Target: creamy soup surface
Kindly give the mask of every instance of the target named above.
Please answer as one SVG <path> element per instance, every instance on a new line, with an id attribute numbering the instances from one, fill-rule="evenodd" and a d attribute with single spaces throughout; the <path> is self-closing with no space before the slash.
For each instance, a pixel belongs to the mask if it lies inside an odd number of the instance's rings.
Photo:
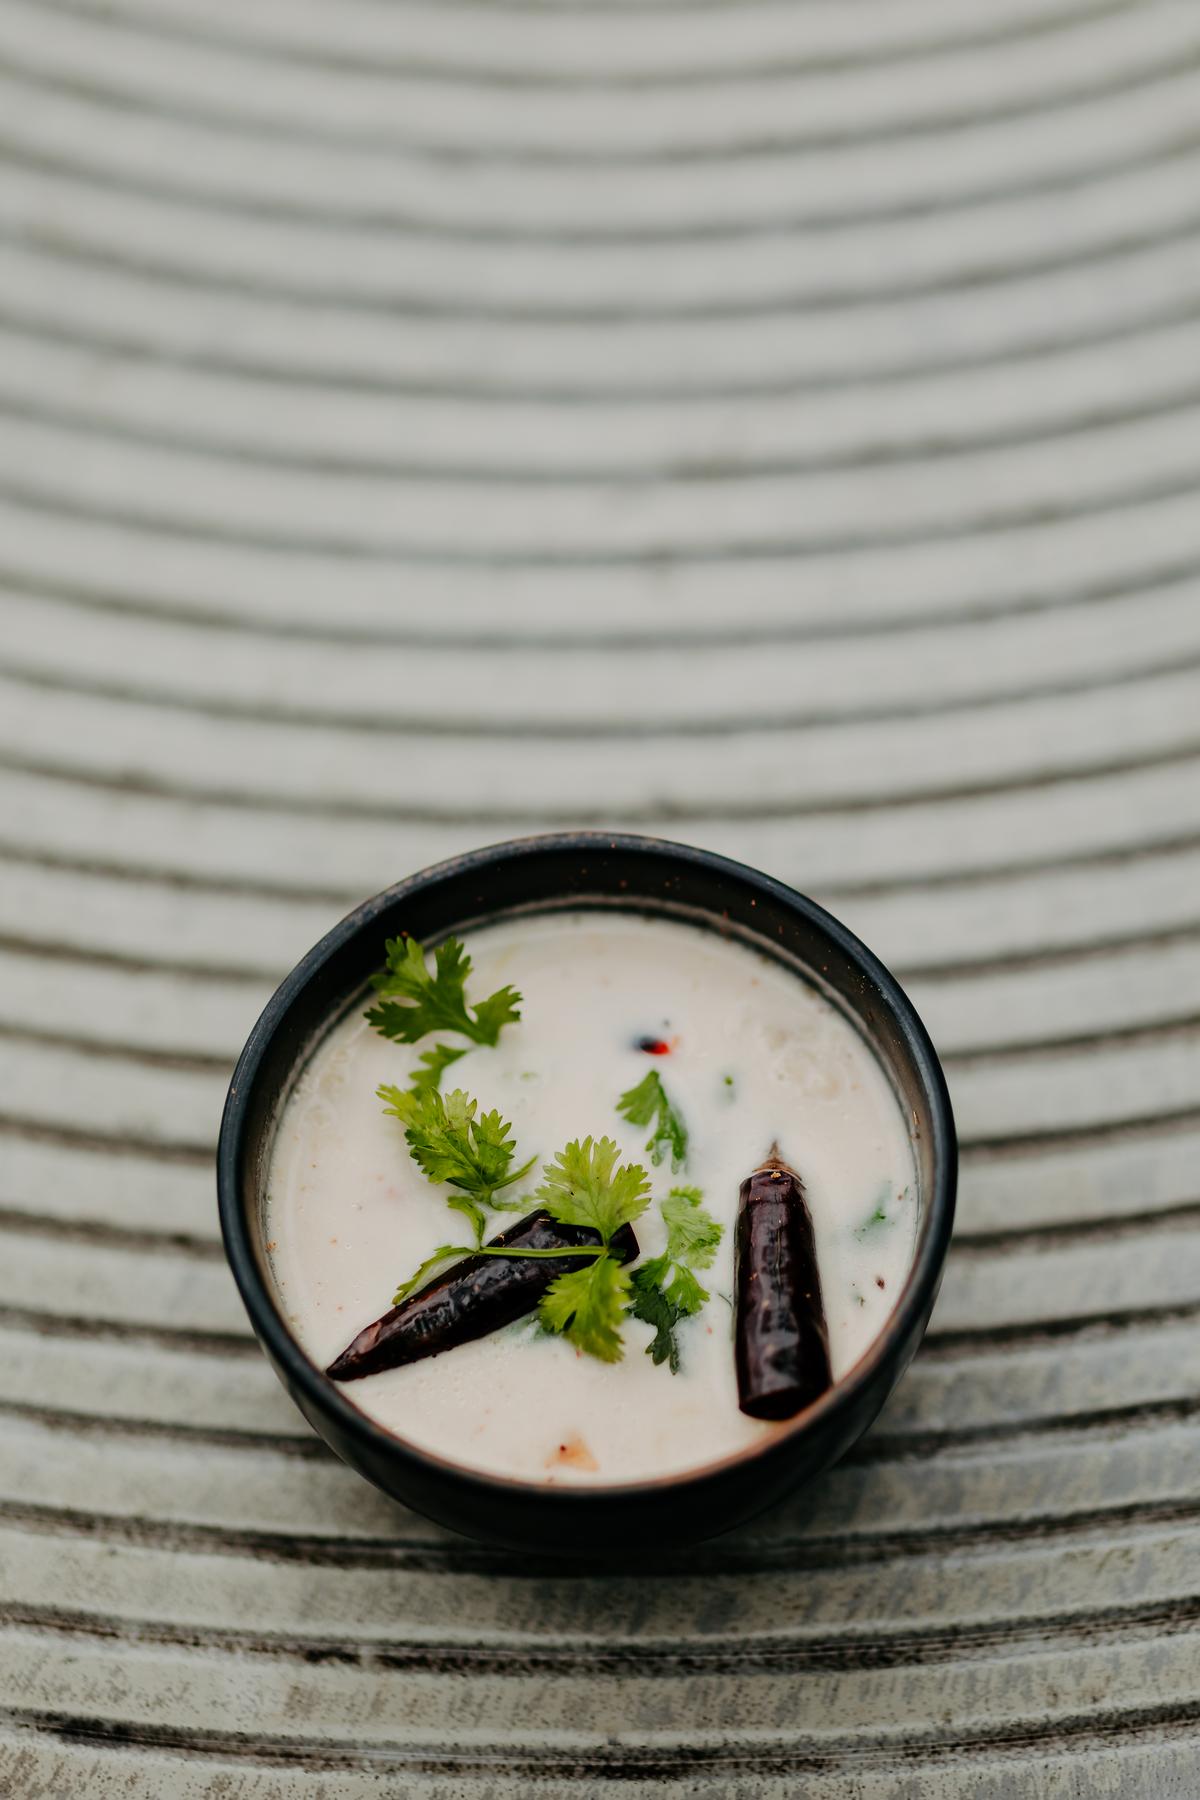
<path id="1" fill-rule="evenodd" d="M 740 1185 L 775 1143 L 803 1179 L 814 1224 L 835 1380 L 847 1371 L 878 1335 L 908 1274 L 917 1230 L 916 1178 L 905 1116 L 878 1063 L 846 1020 L 802 980 L 745 945 L 680 923 L 593 911 L 529 917 L 466 933 L 472 1002 L 509 983 L 522 992 L 521 1021 L 505 1027 L 495 1048 L 473 1048 L 446 1072 L 442 1089 L 462 1088 L 513 1123 L 519 1164 L 536 1152 L 546 1162 L 571 1138 L 610 1136 L 651 1175 L 655 1202 L 682 1181 L 702 1187 L 705 1207 L 726 1226 L 715 1264 L 701 1278 L 713 1297 L 700 1315 L 679 1325 L 680 1372 L 652 1364 L 649 1325 L 627 1318 L 624 1361 L 606 1365 L 527 1320 L 441 1355 L 345 1385 L 344 1395 L 386 1427 L 427 1450 L 484 1471 L 546 1483 L 606 1483 L 670 1474 L 737 1453 L 788 1427 L 751 1420 L 738 1410 L 732 1337 L 733 1229 Z M 400 1121 L 386 1115 L 375 1091 L 379 1083 L 405 1084 L 431 1037 L 412 1047 L 390 1043 L 367 1025 L 358 1006 L 322 1041 L 286 1105 L 276 1136 L 268 1184 L 267 1235 L 281 1305 L 302 1347 L 322 1368 L 391 1304 L 394 1290 L 440 1242 L 468 1240 L 461 1221 L 410 1157 Z M 618 1115 L 616 1100 L 654 1067 L 690 1133 L 686 1167 L 654 1166 L 645 1148 L 648 1132 Z M 644 1255 L 659 1253 L 666 1236 L 655 1204 L 634 1225 Z M 645 1037 L 670 1043 L 668 1054 L 652 1057 L 636 1046 Z M 508 1197 L 533 1191 L 540 1163 Z M 489 1236 L 511 1224 L 514 1214 L 498 1214 Z"/>

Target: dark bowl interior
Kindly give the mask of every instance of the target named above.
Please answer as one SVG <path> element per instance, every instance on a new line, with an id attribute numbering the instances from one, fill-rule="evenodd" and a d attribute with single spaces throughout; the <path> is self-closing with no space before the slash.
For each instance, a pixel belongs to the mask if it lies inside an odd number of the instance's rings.
<path id="1" fill-rule="evenodd" d="M 957 1160 L 954 1124 L 942 1071 L 923 1026 L 898 984 L 864 946 L 824 910 L 779 882 L 715 854 L 650 838 L 574 833 L 520 840 L 475 852 L 415 875 L 362 905 L 326 936 L 281 985 L 252 1031 L 231 1082 L 217 1151 L 219 1204 L 227 1254 L 256 1334 L 277 1373 L 303 1414 L 340 1457 L 390 1495 L 456 1531 L 527 1550 L 578 1554 L 687 1542 L 721 1533 L 757 1513 L 840 1457 L 873 1421 L 921 1341 L 938 1289 L 953 1222 Z M 610 907 L 677 917 L 738 938 L 793 965 L 832 1000 L 870 1042 L 908 1113 L 918 1179 L 919 1221 L 915 1261 L 891 1317 L 873 1346 L 839 1383 L 764 1446 L 686 1474 L 605 1487 L 548 1487 L 477 1473 L 420 1450 L 373 1423 L 299 1348 L 279 1312 L 264 1246 L 263 1205 L 273 1135 L 281 1107 L 312 1050 L 383 962 L 383 938 L 407 932 L 428 943 L 519 912 L 581 906 Z"/>

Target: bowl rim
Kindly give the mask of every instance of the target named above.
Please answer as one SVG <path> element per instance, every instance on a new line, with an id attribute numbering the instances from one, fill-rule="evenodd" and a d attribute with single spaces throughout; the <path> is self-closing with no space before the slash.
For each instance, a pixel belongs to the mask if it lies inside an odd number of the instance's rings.
<path id="1" fill-rule="evenodd" d="M 849 1412 L 889 1360 L 898 1354 L 936 1295 L 952 1234 L 957 1186 L 958 1146 L 952 1107 L 941 1064 L 924 1023 L 896 978 L 865 944 L 825 908 L 779 879 L 721 853 L 651 835 L 590 829 L 532 834 L 493 843 L 425 867 L 362 902 L 323 935 L 280 983 L 252 1027 L 232 1075 L 221 1119 L 216 1161 L 219 1218 L 226 1256 L 255 1333 L 294 1392 L 297 1388 L 318 1414 L 332 1414 L 342 1431 L 368 1443 L 376 1454 L 512 1498 L 522 1495 L 565 1513 L 607 1501 L 636 1502 L 682 1486 L 695 1486 L 736 1466 L 749 1466 Z M 725 875 L 769 897 L 823 932 L 867 978 L 901 1030 L 926 1100 L 933 1176 L 913 1262 L 885 1324 L 856 1362 L 816 1400 L 760 1442 L 680 1471 L 628 1481 L 562 1485 L 495 1473 L 438 1455 L 380 1424 L 308 1357 L 289 1327 L 255 1254 L 250 1226 L 241 1203 L 239 1173 L 246 1156 L 259 1147 L 248 1142 L 251 1101 L 263 1064 L 293 1004 L 331 959 L 397 901 L 456 875 L 482 873 L 500 864 L 555 851 L 597 851 L 653 855 Z M 627 909 L 635 912 L 639 896 L 631 891 Z M 756 934 L 747 930 L 739 940 L 752 946 Z M 495 916 L 514 916 L 512 906 Z"/>

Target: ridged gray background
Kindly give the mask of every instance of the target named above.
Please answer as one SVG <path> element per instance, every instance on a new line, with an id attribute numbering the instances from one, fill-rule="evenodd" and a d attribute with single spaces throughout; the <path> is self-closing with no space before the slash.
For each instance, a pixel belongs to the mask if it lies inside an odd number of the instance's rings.
<path id="1" fill-rule="evenodd" d="M 813 1797 L 1186 1796 L 1200 1788 L 1200 7 L 1063 0 L 646 0 L 345 0 L 4 0 L 0 8 L 0 1594 L 0 1787 L 7 1796 L 256 1800 L 610 1793 Z M 909 982 L 945 1054 L 966 1150 L 958 1236 L 927 1349 L 863 1450 L 810 1494 L 648 1580 L 549 1573 L 456 1540 L 388 1505 L 322 1452 L 253 1348 L 217 1246 L 210 1154 L 230 1060 L 276 978 L 357 898 L 448 852 L 553 822 L 641 825 L 745 857 L 831 903 Z"/>

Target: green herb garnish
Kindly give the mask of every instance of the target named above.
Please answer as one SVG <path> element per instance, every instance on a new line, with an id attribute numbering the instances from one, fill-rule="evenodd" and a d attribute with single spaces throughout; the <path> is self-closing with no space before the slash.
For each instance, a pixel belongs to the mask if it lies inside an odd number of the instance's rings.
<path id="1" fill-rule="evenodd" d="M 655 1337 L 647 1349 L 656 1366 L 667 1361 L 673 1374 L 679 1372 L 680 1358 L 676 1329 L 682 1320 L 699 1312 L 711 1296 L 695 1275 L 696 1270 L 711 1267 L 724 1229 L 701 1205 L 702 1194 L 698 1187 L 674 1187 L 660 1208 L 668 1233 L 666 1251 L 632 1270 L 630 1313 L 655 1328 Z"/>
<path id="2" fill-rule="evenodd" d="M 630 1273 L 607 1249 L 615 1232 L 641 1215 L 649 1203 L 649 1182 L 644 1169 L 636 1164 L 617 1165 L 618 1147 L 610 1138 L 571 1141 L 543 1171 L 543 1180 L 532 1198 L 561 1223 L 592 1228 L 598 1232 L 604 1251 L 588 1266 L 556 1278 L 539 1303 L 539 1319 L 546 1329 L 563 1335 L 579 1349 L 610 1363 L 621 1360 L 624 1347 L 620 1329 L 630 1292 Z"/>
<path id="3" fill-rule="evenodd" d="M 653 1122 L 653 1129 L 645 1147 L 655 1165 L 661 1164 L 666 1153 L 670 1151 L 672 1171 L 678 1170 L 683 1164 L 687 1155 L 688 1133 L 682 1117 L 669 1101 L 658 1072 L 652 1070 L 635 1086 L 622 1095 L 617 1104 L 617 1111 L 638 1127 Z"/>
<path id="4" fill-rule="evenodd" d="M 505 1202 L 497 1196 L 528 1173 L 536 1157 L 513 1171 L 514 1145 L 509 1124 L 495 1111 L 479 1115 L 476 1101 L 459 1089 L 444 1098 L 433 1088 L 417 1093 L 386 1085 L 377 1090 L 389 1113 L 403 1120 L 411 1153 L 428 1178 L 456 1188 L 446 1203 L 472 1220 L 475 1243 L 440 1245 L 395 1292 L 393 1306 L 424 1284 L 438 1265 L 456 1256 L 480 1255 L 554 1259 L 577 1257 L 585 1265 L 556 1278 L 541 1299 L 538 1316 L 545 1330 L 564 1335 L 581 1350 L 608 1362 L 620 1360 L 623 1350 L 620 1328 L 629 1295 L 629 1272 L 607 1249 L 614 1234 L 649 1204 L 649 1181 L 639 1164 L 617 1166 L 618 1146 L 609 1139 L 573 1141 L 543 1171 L 543 1181 L 529 1201 Z M 538 1204 L 560 1223 L 587 1226 L 598 1232 L 601 1244 L 537 1250 L 485 1245 L 486 1209 L 523 1211 Z"/>
<path id="5" fill-rule="evenodd" d="M 630 1223 L 644 1212 L 649 1202 L 649 1180 L 639 1164 L 616 1165 L 620 1148 L 607 1136 L 595 1141 L 590 1137 L 570 1142 L 543 1171 L 543 1180 L 532 1197 L 562 1223 L 596 1229 L 605 1245 L 622 1225 Z"/>
<path id="6" fill-rule="evenodd" d="M 421 1054 L 408 1091 L 417 1097 L 440 1088 L 441 1078 L 447 1068 L 467 1053 L 466 1048 L 439 1044 Z"/>
<path id="7" fill-rule="evenodd" d="M 888 1216 L 883 1206 L 877 1206 L 873 1213 L 854 1231 L 855 1238 L 861 1241 L 871 1232 L 879 1226 L 888 1223 Z"/>
<path id="8" fill-rule="evenodd" d="M 703 1192 L 695 1186 L 676 1186 L 671 1189 L 660 1210 L 668 1229 L 667 1256 L 682 1268 L 705 1269 L 711 1266 L 723 1234 L 723 1227 L 702 1206 Z"/>
<path id="9" fill-rule="evenodd" d="M 497 1110 L 479 1114 L 477 1102 L 461 1089 L 444 1096 L 433 1086 L 412 1092 L 385 1083 L 377 1091 L 388 1113 L 402 1120 L 411 1154 L 430 1181 L 445 1183 L 457 1191 L 446 1203 L 470 1219 L 480 1243 L 486 1222 L 485 1209 L 494 1206 L 496 1194 L 520 1180 L 536 1162 L 536 1155 L 514 1171 L 512 1167 L 515 1146 L 510 1127 Z"/>
<path id="10" fill-rule="evenodd" d="M 557 1278 L 543 1296 L 539 1306 L 539 1320 L 546 1329 L 563 1335 L 579 1349 L 606 1362 L 620 1362 L 624 1353 L 621 1325 L 630 1291 L 629 1271 L 611 1255 L 601 1255 L 589 1265 L 569 1272 Z"/>
<path id="11" fill-rule="evenodd" d="M 392 1305 L 397 1306 L 414 1291 L 425 1284 L 428 1278 L 440 1264 L 452 1258 L 474 1253 L 476 1246 L 449 1245 L 441 1245 L 428 1257 L 419 1266 L 412 1276 L 398 1287 L 392 1298 Z"/>
<path id="12" fill-rule="evenodd" d="M 386 940 L 387 968 L 372 977 L 372 985 L 383 998 L 365 1014 L 368 1022 L 390 1040 L 410 1044 L 433 1031 L 454 1030 L 480 1045 L 496 1045 L 502 1026 L 518 1019 L 521 996 L 511 987 L 502 987 L 469 1011 L 464 988 L 473 964 L 460 941 L 451 937 L 434 949 L 435 971 L 431 976 L 421 944 L 411 936 Z"/>
<path id="13" fill-rule="evenodd" d="M 894 1221 L 894 1217 L 887 1209 L 891 1194 L 890 1184 L 885 1182 L 879 1192 L 874 1209 L 870 1215 L 855 1229 L 853 1234 L 857 1241 L 862 1241 L 882 1226 L 891 1225 Z M 907 1187 L 896 1196 L 897 1204 L 901 1203 L 908 1192 Z"/>
<path id="14" fill-rule="evenodd" d="M 667 1266 L 667 1258 L 655 1258 L 634 1270 L 631 1276 L 632 1297 L 629 1307 L 630 1314 L 655 1328 L 655 1336 L 647 1350 L 656 1366 L 668 1361 L 672 1373 L 678 1373 L 681 1364 L 675 1330 L 683 1315 L 678 1307 L 668 1298 L 659 1281 Z"/>

